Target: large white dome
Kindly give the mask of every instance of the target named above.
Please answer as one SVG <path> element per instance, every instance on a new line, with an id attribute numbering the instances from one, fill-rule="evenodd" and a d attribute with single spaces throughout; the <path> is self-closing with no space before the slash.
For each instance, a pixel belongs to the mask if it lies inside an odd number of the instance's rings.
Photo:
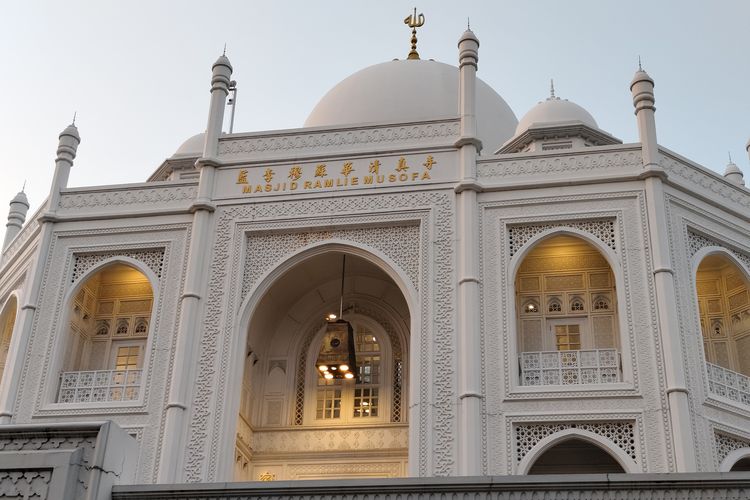
<path id="1" fill-rule="evenodd" d="M 305 123 L 305 127 L 350 125 L 368 123 L 401 123 L 444 118 L 456 118 L 459 114 L 459 71 L 457 67 L 429 60 L 396 60 L 368 67 L 349 76 L 334 87 L 322 98 L 309 115 Z M 514 113 L 502 98 L 488 85 L 477 79 L 477 130 L 485 151 L 492 152 L 512 136 L 518 122 Z"/>

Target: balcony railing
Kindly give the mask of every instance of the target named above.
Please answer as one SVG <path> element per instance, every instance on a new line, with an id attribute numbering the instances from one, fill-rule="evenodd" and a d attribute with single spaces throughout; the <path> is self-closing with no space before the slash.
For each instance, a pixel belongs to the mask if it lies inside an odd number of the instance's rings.
<path id="1" fill-rule="evenodd" d="M 142 370 L 109 370 L 66 372 L 61 373 L 61 382 L 57 400 L 60 403 L 85 403 L 96 402 L 129 401 L 138 400 L 140 393 Z"/>
<path id="2" fill-rule="evenodd" d="M 589 350 L 527 352 L 521 353 L 520 361 L 521 369 L 521 385 L 529 386 L 599 384 L 617 383 L 621 381 L 620 357 L 618 352 L 614 349 L 595 349 Z"/>
<path id="3" fill-rule="evenodd" d="M 707 363 L 709 387 L 710 392 L 750 406 L 750 377 L 744 375 L 711 363 Z"/>

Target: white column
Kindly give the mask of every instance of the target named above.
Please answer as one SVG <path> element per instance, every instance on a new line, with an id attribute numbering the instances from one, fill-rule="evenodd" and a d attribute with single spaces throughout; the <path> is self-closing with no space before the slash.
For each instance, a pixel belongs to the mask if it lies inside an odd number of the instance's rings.
<path id="1" fill-rule="evenodd" d="M 60 134 L 53 180 L 47 202 L 47 211 L 39 218 L 40 228 L 39 241 L 36 254 L 23 287 L 20 310 L 17 316 L 9 352 L 15 352 L 16 356 L 8 356 L 0 391 L 0 424 L 11 424 L 24 359 L 39 301 L 44 270 L 49 254 L 49 248 L 52 237 L 56 211 L 60 197 L 60 190 L 67 187 L 68 178 L 80 141 L 78 131 L 75 125 L 70 125 Z"/>
<path id="2" fill-rule="evenodd" d="M 222 56 L 212 65 L 211 97 L 203 156 L 195 164 L 201 169 L 197 198 L 192 207 L 194 215 L 184 288 L 181 295 L 181 308 L 172 375 L 170 382 L 169 399 L 166 408 L 165 429 L 158 476 L 158 483 L 183 482 L 183 463 L 188 427 L 187 419 L 196 372 L 198 348 L 203 331 L 203 323 L 200 313 L 207 289 L 208 261 L 206 257 L 211 251 L 214 206 L 212 200 L 215 171 L 218 153 L 218 141 L 221 133 L 232 68 L 226 56 Z"/>
<path id="3" fill-rule="evenodd" d="M 631 84 L 631 89 L 642 149 L 642 159 L 645 171 L 645 191 L 651 252 L 654 274 L 657 316 L 660 336 L 663 345 L 667 396 L 677 472 L 695 472 L 697 467 L 695 456 L 689 403 L 675 295 L 675 286 L 669 246 L 669 228 L 666 215 L 662 176 L 666 175 L 658 164 L 660 156 L 656 137 L 654 83 L 647 73 L 639 69 Z"/>
<path id="4" fill-rule="evenodd" d="M 460 475 L 473 476 L 482 474 L 482 415 L 480 324 L 480 301 L 478 217 L 476 172 L 476 158 L 482 143 L 476 138 L 476 77 L 479 41 L 471 30 L 466 30 L 459 40 L 459 95 L 461 126 L 461 136 L 456 145 L 459 149 L 459 163 L 461 179 L 456 188 L 457 216 L 457 244 L 458 266 L 457 308 L 458 414 L 458 471 Z"/>

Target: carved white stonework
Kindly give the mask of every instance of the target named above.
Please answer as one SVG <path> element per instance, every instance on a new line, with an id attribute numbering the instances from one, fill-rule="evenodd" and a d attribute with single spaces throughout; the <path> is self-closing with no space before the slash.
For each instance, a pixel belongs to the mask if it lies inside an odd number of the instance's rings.
<path id="1" fill-rule="evenodd" d="M 670 178 L 675 177 L 688 185 L 690 189 L 702 194 L 703 193 L 714 199 L 719 200 L 728 207 L 746 213 L 750 205 L 750 196 L 748 196 L 747 190 L 728 181 L 718 174 L 691 162 L 661 147 L 661 158 L 659 165 L 666 171 Z"/>
<path id="2" fill-rule="evenodd" d="M 723 243 L 718 239 L 711 238 L 697 233 L 693 231 L 688 230 L 688 244 L 689 254 L 692 258 L 700 249 L 707 247 L 720 247 L 725 249 L 746 265 L 750 270 L 750 254 L 748 254 L 738 251 Z"/>
<path id="3" fill-rule="evenodd" d="M 0 471 L 0 496 L 4 498 L 31 499 L 38 499 L 42 500 L 48 498 L 49 484 L 52 478 L 52 469 L 20 469 L 18 470 L 6 469 Z"/>
<path id="4" fill-rule="evenodd" d="M 516 461 L 520 462 L 533 447 L 543 439 L 566 429 L 581 429 L 601 436 L 609 440 L 637 462 L 638 458 L 634 422 L 630 421 L 622 422 L 583 422 L 579 423 L 571 422 L 549 422 L 533 424 L 520 424 L 515 426 Z"/>
<path id="5" fill-rule="evenodd" d="M 649 243 L 644 199 L 640 190 L 607 194 L 595 193 L 537 198 L 531 204 L 525 198 L 492 201 L 490 196 L 480 203 L 481 272 L 483 283 L 481 302 L 483 389 L 485 396 L 483 423 L 486 438 L 483 442 L 486 459 L 484 470 L 489 474 L 513 473 L 514 465 L 508 459 L 514 452 L 510 422 L 518 422 L 518 418 L 502 417 L 505 413 L 524 414 L 533 408 L 564 414 L 573 423 L 595 419 L 600 412 L 640 412 L 647 422 L 637 434 L 640 441 L 638 462 L 646 470 L 671 470 L 673 463 L 669 414 L 663 410 L 655 412 L 649 408 L 667 408 L 665 390 L 666 382 L 654 302 L 654 285 L 648 249 Z M 553 234 L 557 231 L 588 235 L 589 240 L 600 242 L 600 252 L 609 249 L 616 283 L 620 330 L 619 343 L 622 350 L 623 382 L 615 384 L 599 384 L 590 388 L 580 385 L 554 390 L 544 386 L 526 388 L 513 381 L 518 367 L 517 331 L 510 326 L 515 323 L 514 276 L 509 266 L 533 237 L 542 233 Z M 511 254 L 510 229 L 538 226 L 543 227 L 524 236 Z M 632 416 L 622 419 L 609 415 L 607 420 L 633 420 Z M 621 396 L 640 396 L 625 403 Z M 587 223 L 599 221 L 593 228 Z"/>
<path id="6" fill-rule="evenodd" d="M 599 172 L 606 173 L 620 173 L 632 171 L 642 166 L 640 149 L 627 146 L 614 151 L 606 151 L 585 154 L 547 155 L 534 156 L 530 158 L 519 159 L 510 156 L 501 160 L 493 158 L 478 161 L 477 168 L 477 176 L 488 180 L 494 178 L 510 178 L 557 175 L 568 177 L 575 174 L 588 175 Z"/>
<path id="7" fill-rule="evenodd" d="M 75 253 L 72 273 L 71 278 L 71 283 L 74 283 L 90 269 L 99 263 L 111 258 L 122 257 L 128 257 L 141 262 L 154 272 L 157 278 L 161 278 L 164 262 L 164 248 L 155 248 L 153 249 L 117 250 L 111 251 L 80 253 Z"/>
<path id="8" fill-rule="evenodd" d="M 102 405 L 106 406 L 106 419 L 112 420 L 125 429 L 136 429 L 141 444 L 137 475 L 140 481 L 153 482 L 158 472 L 158 455 L 163 435 L 163 398 L 173 365 L 176 319 L 179 315 L 180 302 L 175 291 L 182 289 L 186 263 L 185 254 L 191 228 L 183 224 L 150 226 L 151 231 L 143 231 L 144 227 L 110 227 L 106 222 L 86 230 L 57 232 L 53 234 L 48 260 L 45 264 L 38 309 L 45 313 L 35 315 L 31 339 L 22 369 L 18 393 L 30 395 L 18 398 L 13 412 L 15 421 L 24 422 L 45 418 L 59 420 L 73 419 L 102 420 Z M 80 278 L 89 269 L 105 259 L 118 256 L 131 258 L 142 263 L 157 275 L 154 291 L 153 321 L 150 325 L 145 364 L 143 368 L 142 393 L 138 401 L 122 403 L 81 403 L 61 405 L 55 403 L 61 360 L 57 346 L 62 346 L 68 334 L 64 320 L 70 306 L 65 300 L 74 285 L 72 277 Z M 75 273 L 76 257 L 81 257 Z"/>
<path id="9" fill-rule="evenodd" d="M 718 462 L 721 463 L 726 458 L 728 454 L 735 450 L 746 448 L 750 448 L 750 440 L 746 440 L 731 436 L 720 432 L 715 432 L 715 444 Z"/>
<path id="10" fill-rule="evenodd" d="M 419 290 L 419 277 L 420 263 L 414 259 L 414 255 L 419 255 L 419 234 L 420 228 L 413 224 L 393 225 L 376 228 L 336 229 L 329 229 L 321 231 L 255 232 L 248 234 L 246 251 L 248 256 L 244 269 L 242 288 L 242 299 L 257 284 L 257 280 L 268 271 L 281 263 L 283 258 L 302 248 L 315 243 L 333 240 L 344 240 L 363 244 L 376 249 L 391 257 L 406 273 L 412 285 Z"/>
<path id="11" fill-rule="evenodd" d="M 223 159 L 232 159 L 253 156 L 267 157 L 276 155 L 291 156 L 303 156 L 311 154 L 339 153 L 343 151 L 362 150 L 371 151 L 380 147 L 391 149 L 406 145 L 418 145 L 424 147 L 452 144 L 459 136 L 459 121 L 453 120 L 429 123 L 377 126 L 351 129 L 311 131 L 298 131 L 276 134 L 259 134 L 254 136 L 221 138 L 219 142 L 219 156 Z"/>
<path id="12" fill-rule="evenodd" d="M 347 239 L 359 234 L 370 241 L 386 241 L 380 236 L 365 236 L 364 232 L 345 232 L 354 224 L 380 235 L 383 227 L 407 227 L 396 231 L 414 231 L 403 224 L 409 220 L 418 222 L 417 246 L 392 243 L 381 251 L 396 263 L 404 262 L 403 279 L 414 284 L 421 294 L 421 332 L 411 332 L 413 346 L 418 352 L 417 359 L 431 361 L 419 364 L 418 380 L 410 380 L 412 390 L 417 391 L 418 421 L 411 424 L 418 434 L 415 440 L 419 447 L 416 469 L 420 475 L 447 475 L 455 473 L 454 443 L 455 411 L 453 320 L 453 206 L 451 193 L 419 191 L 410 193 L 346 196 L 220 207 L 216 211 L 216 229 L 203 334 L 199 346 L 199 357 L 185 459 L 185 477 L 189 482 L 216 479 L 218 458 L 226 452 L 218 447 L 222 437 L 215 432 L 226 419 L 223 401 L 235 395 L 226 394 L 235 316 L 239 306 L 239 293 L 227 293 L 227 289 L 241 291 L 245 264 L 240 258 L 247 243 L 246 233 L 255 231 L 286 233 L 338 231 L 336 241 L 347 242 L 355 247 L 363 245 L 358 241 Z M 284 255 L 271 254 L 265 270 L 290 258 L 299 247 L 294 235 Z M 419 269 L 414 281 L 408 275 L 408 269 Z M 404 251 L 414 252 L 409 259 L 398 254 Z M 354 216 L 347 213 L 367 214 Z"/>
<path id="13" fill-rule="evenodd" d="M 589 233 L 614 250 L 617 248 L 616 243 L 615 220 L 563 220 L 549 223 L 535 224 L 513 225 L 508 227 L 508 233 L 509 255 L 512 256 L 532 238 L 538 234 L 550 229 L 565 226 L 577 229 Z"/>
<path id="14" fill-rule="evenodd" d="M 380 427 L 327 429 L 310 429 L 290 431 L 257 431 L 253 433 L 253 453 L 280 453 L 309 452 L 394 449 L 406 450 L 408 446 L 408 428 L 404 426 L 395 427 L 391 426 Z"/>
<path id="15" fill-rule="evenodd" d="M 160 210 L 174 206 L 185 207 L 190 200 L 195 199 L 197 192 L 197 184 L 167 185 L 161 184 L 137 186 L 124 186 L 120 188 L 71 190 L 65 192 L 60 196 L 59 207 L 64 215 L 68 211 L 78 211 L 99 208 L 111 209 L 116 208 L 120 209 L 134 206 L 140 209 L 150 207 Z"/>

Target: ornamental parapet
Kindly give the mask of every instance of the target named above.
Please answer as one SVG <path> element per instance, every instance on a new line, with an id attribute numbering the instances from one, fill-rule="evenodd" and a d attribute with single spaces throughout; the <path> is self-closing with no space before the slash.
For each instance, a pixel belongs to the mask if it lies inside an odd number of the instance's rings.
<path id="1" fill-rule="evenodd" d="M 76 217 L 85 218 L 97 215 L 106 215 L 110 216 L 120 214 L 135 215 L 139 213 L 158 211 L 158 212 L 181 211 L 187 212 L 197 194 L 197 182 L 159 182 L 66 189 L 61 194 L 56 214 L 61 217 Z"/>
<path id="2" fill-rule="evenodd" d="M 505 154 L 479 159 L 477 163 L 477 179 L 488 187 L 497 182 L 512 187 L 528 184 L 538 185 L 541 181 L 552 184 L 582 184 L 606 181 L 610 179 L 635 178 L 643 172 L 640 144 L 598 146 L 566 152 L 559 151 Z"/>
<path id="3" fill-rule="evenodd" d="M 248 160 L 259 160 L 334 156 L 413 149 L 452 148 L 460 134 L 460 121 L 456 119 L 412 123 L 317 129 L 293 129 L 280 131 L 222 136 L 219 141 L 219 158 L 225 162 Z"/>

